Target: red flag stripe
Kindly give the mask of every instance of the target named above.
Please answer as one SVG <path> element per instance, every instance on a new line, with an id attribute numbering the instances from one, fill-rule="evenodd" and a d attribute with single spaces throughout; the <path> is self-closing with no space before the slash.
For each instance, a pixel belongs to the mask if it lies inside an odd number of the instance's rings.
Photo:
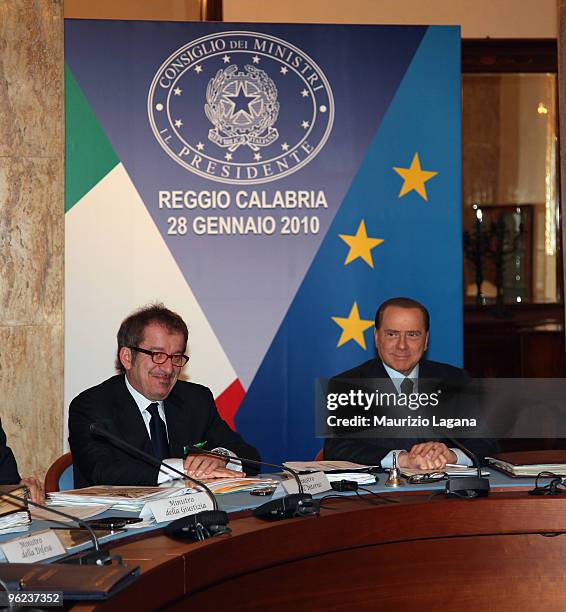
<path id="1" fill-rule="evenodd" d="M 234 419 L 245 396 L 245 391 L 239 379 L 235 379 L 216 399 L 216 404 L 221 417 L 225 420 L 232 429 L 235 430 L 235 426 Z"/>

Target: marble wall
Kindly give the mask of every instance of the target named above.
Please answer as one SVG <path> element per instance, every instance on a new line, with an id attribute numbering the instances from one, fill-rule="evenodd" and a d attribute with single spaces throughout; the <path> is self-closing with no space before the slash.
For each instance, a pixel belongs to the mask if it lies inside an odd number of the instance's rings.
<path id="1" fill-rule="evenodd" d="M 47 468 L 63 451 L 63 296 L 64 214 L 63 39 L 63 0 L 1 0 L 0 7 L 0 416 L 22 475 L 36 474 L 42 478 Z"/>

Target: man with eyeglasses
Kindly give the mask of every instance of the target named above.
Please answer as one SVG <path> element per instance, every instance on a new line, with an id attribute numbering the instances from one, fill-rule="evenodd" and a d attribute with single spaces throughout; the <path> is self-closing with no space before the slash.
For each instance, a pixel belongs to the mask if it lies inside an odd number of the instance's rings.
<path id="1" fill-rule="evenodd" d="M 83 392 L 72 401 L 69 410 L 69 441 L 73 458 L 75 487 L 99 484 L 132 485 L 156 485 L 176 477 L 164 467 L 157 468 L 91 434 L 89 425 L 97 423 L 119 438 L 198 479 L 218 478 L 243 475 L 237 456 L 260 460 L 256 449 L 247 443 L 222 420 L 217 411 L 211 391 L 202 385 L 178 380 L 180 372 L 189 359 L 185 353 L 188 336 L 187 326 L 179 315 L 158 304 L 139 309 L 123 321 L 117 335 L 118 346 L 116 364 L 119 374 Z M 184 449 L 191 444 L 222 453 L 226 459 L 198 454 L 185 455 Z"/>

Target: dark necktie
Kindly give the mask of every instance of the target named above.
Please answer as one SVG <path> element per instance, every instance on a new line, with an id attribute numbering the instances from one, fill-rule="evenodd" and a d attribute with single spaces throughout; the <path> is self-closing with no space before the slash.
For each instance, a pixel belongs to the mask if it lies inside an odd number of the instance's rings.
<path id="1" fill-rule="evenodd" d="M 169 447 L 165 423 L 164 423 L 159 414 L 157 403 L 152 403 L 147 407 L 147 411 L 150 413 L 151 417 L 149 425 L 152 446 L 154 456 L 160 460 L 165 459 L 169 457 Z"/>
<path id="2" fill-rule="evenodd" d="M 406 395 L 410 395 L 413 391 L 414 385 L 413 380 L 407 377 L 401 382 L 400 387 L 400 389 L 402 393 Z"/>

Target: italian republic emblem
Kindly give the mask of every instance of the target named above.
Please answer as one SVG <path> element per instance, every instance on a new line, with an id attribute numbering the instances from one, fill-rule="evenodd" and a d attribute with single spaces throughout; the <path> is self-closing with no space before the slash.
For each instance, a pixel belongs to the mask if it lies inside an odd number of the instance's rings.
<path id="1" fill-rule="evenodd" d="M 332 130 L 334 118 L 334 100 L 329 82 L 319 65 L 301 49 L 279 38 L 257 32 L 243 31 L 229 31 L 201 37 L 176 50 L 161 66 L 155 75 L 149 90 L 147 104 L 149 122 L 155 138 L 167 155 L 186 170 L 207 179 L 230 184 L 257 184 L 277 180 L 298 171 L 313 160 L 324 146 Z"/>

